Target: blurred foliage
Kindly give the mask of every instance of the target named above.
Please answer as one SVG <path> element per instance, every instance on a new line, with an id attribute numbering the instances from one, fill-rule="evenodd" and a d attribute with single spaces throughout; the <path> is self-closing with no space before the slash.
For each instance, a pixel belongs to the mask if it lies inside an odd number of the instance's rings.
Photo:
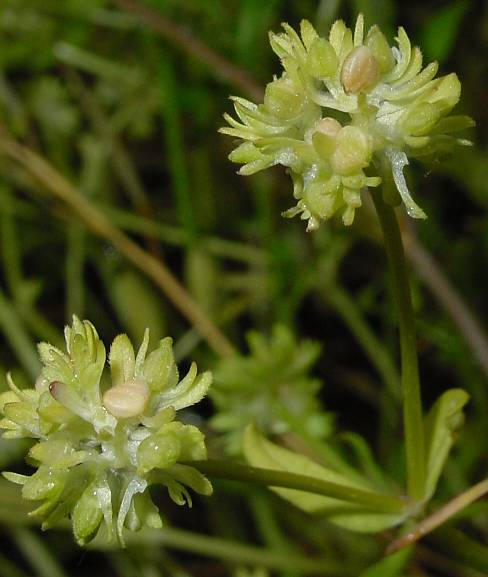
<path id="1" fill-rule="evenodd" d="M 254 98 L 279 66 L 268 47 L 267 30 L 277 31 L 283 20 L 295 26 L 305 17 L 323 33 L 338 15 L 350 22 L 361 9 L 368 24 L 376 22 L 392 36 L 401 23 L 424 50 L 426 60 L 438 58 L 444 71 L 456 70 L 464 89 L 458 111 L 476 118 L 475 146 L 434 167 L 426 177 L 411 169 L 409 183 L 430 218 L 410 232 L 437 263 L 481 326 L 487 326 L 488 193 L 487 154 L 488 10 L 486 3 L 462 1 L 272 0 L 3 0 L 0 7 L 0 141 L 5 131 L 42 156 L 74 186 L 80 195 L 180 279 L 200 306 L 244 355 L 246 333 L 251 329 L 269 336 L 274 322 L 290 327 L 297 340 L 310 339 L 322 343 L 322 352 L 310 375 L 326 384 L 319 397 L 328 414 L 336 414 L 331 440 L 340 457 L 374 475 L 377 465 L 363 439 L 367 440 L 391 480 L 402 478 L 401 418 L 397 386 L 396 320 L 390 303 L 386 268 L 372 211 L 362 211 L 347 239 L 334 222 L 307 236 L 300 222 L 283 221 L 279 213 L 288 206 L 289 184 L 279 170 L 242 180 L 226 158 L 233 144 L 217 133 L 223 111 L 230 111 L 228 93 Z M 415 575 L 473 577 L 488 574 L 488 528 L 486 503 L 471 506 L 455 524 L 436 532 L 413 551 L 380 561 L 389 536 L 358 537 L 318 517 L 312 519 L 272 494 L 232 483 L 215 483 L 216 496 L 205 502 L 196 500 L 191 514 L 182 515 L 160 492 L 153 495 L 169 521 L 161 531 L 137 534 L 126 551 L 92 550 L 81 554 L 64 528 L 41 536 L 14 487 L 0 482 L 0 500 L 3 546 L 0 552 L 0 574 L 5 577 L 106 574 L 121 577 L 170 577 L 236 575 L 411 577 Z M 183 364 L 190 353 L 204 370 L 215 368 L 218 358 L 157 285 L 131 262 L 36 179 L 27 165 L 2 154 L 0 161 L 0 319 L 2 384 L 6 370 L 12 369 L 17 383 L 31 385 L 40 371 L 34 344 L 41 339 L 59 346 L 62 326 L 75 314 L 93 320 L 105 341 L 124 330 L 137 341 L 149 325 L 154 344 L 167 334 L 175 336 L 175 354 Z M 471 396 L 466 423 L 438 491 L 433 508 L 487 475 L 488 398 L 486 366 L 441 300 L 432 269 L 410 255 L 413 263 L 413 284 L 425 405 L 449 387 L 463 387 Z M 0 442 L 1 461 L 22 470 L 18 460 L 25 449 Z M 187 422 L 206 423 L 213 413 L 208 403 L 203 413 L 187 412 Z M 221 65 L 224 59 L 236 67 L 237 76 Z"/>

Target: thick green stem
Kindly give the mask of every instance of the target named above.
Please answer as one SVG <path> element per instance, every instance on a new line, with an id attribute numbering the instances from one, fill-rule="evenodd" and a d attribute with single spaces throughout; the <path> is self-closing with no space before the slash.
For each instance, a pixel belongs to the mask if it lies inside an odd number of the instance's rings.
<path id="1" fill-rule="evenodd" d="M 217 478 L 252 483 L 258 485 L 294 489 L 326 496 L 357 504 L 376 512 L 393 513 L 399 513 L 405 509 L 406 503 L 403 499 L 392 495 L 378 493 L 298 474 L 262 468 L 253 467 L 224 460 L 209 460 L 205 461 L 193 461 L 188 463 L 206 475 Z"/>
<path id="2" fill-rule="evenodd" d="M 418 501 L 423 498 L 425 478 L 424 439 L 422 409 L 416 342 L 415 321 L 413 310 L 407 269 L 402 241 L 397 219 L 393 208 L 384 202 L 381 190 L 372 192 L 372 195 L 382 230 L 392 278 L 392 286 L 397 307 L 400 335 L 401 359 L 402 370 L 401 378 L 403 398 L 403 412 L 406 449 L 407 479 L 409 496 L 414 501 Z"/>

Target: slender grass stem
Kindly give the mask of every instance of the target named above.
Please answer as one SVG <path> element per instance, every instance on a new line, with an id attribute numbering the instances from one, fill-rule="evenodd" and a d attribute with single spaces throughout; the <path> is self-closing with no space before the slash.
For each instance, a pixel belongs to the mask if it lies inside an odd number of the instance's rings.
<path id="1" fill-rule="evenodd" d="M 8 559 L 0 553 L 0 574 L 4 577 L 27 577 L 27 574 L 15 565 Z"/>
<path id="2" fill-rule="evenodd" d="M 223 479 L 251 483 L 264 486 L 288 488 L 322 495 L 357 504 L 377 512 L 392 513 L 398 513 L 404 510 L 406 506 L 405 500 L 399 497 L 374 492 L 323 480 L 299 474 L 249 466 L 224 460 L 209 460 L 205 461 L 192 461 L 191 465 L 208 476 Z"/>
<path id="3" fill-rule="evenodd" d="M 141 270 L 159 286 L 175 306 L 205 337 L 217 354 L 224 356 L 233 354 L 234 348 L 225 336 L 197 304 L 168 268 L 161 262 L 144 250 L 118 229 L 111 224 L 110 220 L 85 197 L 80 194 L 68 181 L 45 160 L 33 151 L 0 133 L 0 150 L 8 157 L 18 162 L 56 197 L 66 204 L 91 231 L 110 242 L 129 260 Z"/>
<path id="4" fill-rule="evenodd" d="M 415 320 L 412 304 L 406 261 L 399 227 L 394 209 L 385 203 L 382 196 L 382 190 L 371 192 L 383 234 L 385 246 L 391 272 L 393 292 L 397 307 L 400 335 L 401 361 L 401 378 L 403 398 L 403 413 L 406 450 L 407 479 L 409 497 L 414 501 L 420 501 L 423 496 L 426 475 L 424 455 L 424 441 L 422 407 L 418 366 Z"/>
<path id="5" fill-rule="evenodd" d="M 98 206 L 118 227 L 128 231 L 146 235 L 160 240 L 169 245 L 182 246 L 188 246 L 192 245 L 192 239 L 188 232 L 182 228 L 170 225 L 137 215 L 121 209 L 109 206 Z M 199 236 L 198 246 L 208 251 L 213 255 L 255 265 L 264 265 L 267 261 L 267 254 L 263 250 L 256 246 L 212 236 Z"/>
<path id="6" fill-rule="evenodd" d="M 388 353 L 365 321 L 351 296 L 336 283 L 332 282 L 327 284 L 327 293 L 326 298 L 340 315 L 355 337 L 380 375 L 390 395 L 394 398 L 398 398 L 399 394 L 399 387 L 400 379 L 396 369 Z"/>
<path id="7" fill-rule="evenodd" d="M 38 358 L 35 347 L 21 319 L 12 303 L 7 299 L 2 291 L 0 291 L 0 329 L 4 334 L 7 340 L 14 351 L 21 365 L 33 379 L 37 378 L 41 367 Z"/>
<path id="8" fill-rule="evenodd" d="M 67 577 L 61 566 L 57 562 L 55 558 L 44 544 L 42 540 L 31 531 L 24 528 L 17 528 L 13 530 L 13 537 L 16 543 L 39 577 Z"/>
<path id="9" fill-rule="evenodd" d="M 0 220 L 1 249 L 5 279 L 8 287 L 8 291 L 11 295 L 15 295 L 18 291 L 23 279 L 21 264 L 21 258 L 14 220 L 14 216 L 12 192 L 4 183 L 0 188 L 0 199 L 1 203 Z"/>
<path id="10" fill-rule="evenodd" d="M 66 313 L 66 318 L 70 319 L 73 314 L 83 317 L 84 303 L 84 283 L 79 280 L 83 278 L 83 274 L 85 255 L 85 229 L 78 222 L 68 229 L 67 234 L 67 253 L 65 261 L 66 295 L 66 301 L 65 305 Z"/>
<path id="11" fill-rule="evenodd" d="M 470 488 L 456 497 L 419 523 L 414 529 L 404 536 L 390 544 L 387 550 L 387 554 L 393 553 L 419 540 L 425 535 L 438 527 L 452 517 L 459 511 L 488 493 L 488 479 L 485 479 Z"/>
<path id="12" fill-rule="evenodd" d="M 175 22 L 168 19 L 159 11 L 154 10 L 145 4 L 132 0 L 115 0 L 115 4 L 123 10 L 135 16 L 137 20 L 185 53 L 191 57 L 207 66 L 210 71 L 219 79 L 235 87 L 257 101 L 262 100 L 263 90 L 248 73 L 233 64 L 221 55 L 213 51 L 204 43 L 195 37 L 187 30 Z"/>
<path id="13" fill-rule="evenodd" d="M 475 313 L 471 309 L 458 290 L 454 287 L 433 256 L 428 252 L 414 233 L 410 226 L 401 231 L 407 256 L 411 261 L 419 275 L 453 320 L 473 354 L 485 375 L 488 376 L 488 336 Z"/>
<path id="14" fill-rule="evenodd" d="M 194 533 L 170 527 L 164 527 L 156 531 L 142 531 L 128 535 L 126 539 L 128 546 L 135 545 L 161 545 L 180 550 L 193 552 L 201 555 L 224 560 L 234 563 L 265 567 L 270 569 L 281 570 L 294 569 L 312 575 L 343 577 L 349 576 L 354 577 L 358 574 L 357 567 L 352 567 L 346 563 L 323 558 L 314 558 L 283 551 L 274 551 L 229 540 Z M 95 541 L 90 547 L 101 549 L 110 549 L 110 544 Z"/>
<path id="15" fill-rule="evenodd" d="M 180 225 L 188 234 L 193 241 L 196 239 L 197 227 L 191 195 L 191 188 L 187 163 L 187 153 L 185 149 L 184 137 L 180 117 L 180 101 L 179 88 L 173 62 L 168 59 L 169 57 L 159 63 L 158 83 L 161 93 L 163 126 L 166 144 L 166 151 L 177 217 Z"/>

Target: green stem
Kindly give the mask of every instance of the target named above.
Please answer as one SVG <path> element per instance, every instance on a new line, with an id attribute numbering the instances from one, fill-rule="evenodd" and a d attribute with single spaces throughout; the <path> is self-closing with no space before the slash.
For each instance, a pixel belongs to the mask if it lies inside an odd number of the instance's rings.
<path id="1" fill-rule="evenodd" d="M 85 229 L 78 223 L 74 223 L 68 228 L 67 235 L 67 253 L 65 263 L 66 295 L 65 312 L 67 320 L 70 320 L 73 314 L 76 314 L 83 319 L 84 301 L 84 283 L 82 282 L 85 257 Z"/>
<path id="2" fill-rule="evenodd" d="M 27 577 L 27 574 L 20 569 L 15 565 L 8 559 L 1 554 L 0 555 L 0 574 L 4 577 Z"/>
<path id="3" fill-rule="evenodd" d="M 324 558 L 313 558 L 288 551 L 276 551 L 201 534 L 166 526 L 156 531 L 143 530 L 137 533 L 129 533 L 126 538 L 127 545 L 158 545 L 179 550 L 187 551 L 232 562 L 266 567 L 271 569 L 286 570 L 294 570 L 312 575 L 353 577 L 358 574 L 358 568 L 347 565 L 342 562 Z M 38 518 L 27 515 L 28 510 L 19 512 L 19 506 L 23 504 L 18 486 L 12 486 L 6 481 L 0 480 L 0 514 L 0 520 L 13 526 L 28 524 L 34 525 L 39 522 Z M 105 550 L 112 550 L 118 547 L 117 543 L 105 541 L 100 537 L 90 544 L 90 548 Z M 71 530 L 70 523 L 66 520 L 57 525 L 59 529 Z M 18 533 L 18 528 L 15 538 L 21 538 L 26 545 L 25 532 Z"/>
<path id="4" fill-rule="evenodd" d="M 423 497 L 425 480 L 424 439 L 422 409 L 416 342 L 415 321 L 411 298 L 406 261 L 399 226 L 394 209 L 384 202 L 381 189 L 372 193 L 374 203 L 382 230 L 392 278 L 392 285 L 398 312 L 400 339 L 402 372 L 401 377 L 403 400 L 403 411 L 406 454 L 408 493 L 413 501 L 420 501 Z"/>
<path id="5" fill-rule="evenodd" d="M 405 510 L 406 502 L 401 498 L 386 494 L 381 494 L 299 474 L 249 466 L 225 460 L 189 461 L 188 463 L 204 474 L 217 478 L 251 483 L 264 486 L 288 488 L 318 494 L 363 506 L 376 512 L 393 513 L 399 513 Z"/>
<path id="6" fill-rule="evenodd" d="M 192 239 L 187 230 L 138 215 L 132 212 L 106 205 L 97 206 L 106 214 L 115 225 L 129 232 L 144 233 L 152 238 L 158 239 L 169 245 L 188 247 L 192 244 Z M 212 236 L 203 236 L 199 238 L 198 246 L 216 256 L 244 262 L 253 265 L 264 265 L 268 262 L 266 252 L 257 247 L 242 243 Z"/>
<path id="7" fill-rule="evenodd" d="M 187 152 L 185 148 L 180 115 L 180 100 L 179 89 L 173 63 L 169 60 L 169 56 L 159 62 L 159 76 L 158 80 L 161 91 L 162 113 L 164 124 L 164 133 L 166 140 L 167 156 L 177 215 L 180 226 L 186 230 L 193 241 L 196 237 L 197 229 L 193 207 L 187 163 Z"/>
<path id="8" fill-rule="evenodd" d="M 14 351 L 17 357 L 19 362 L 29 375 L 33 379 L 37 378 L 40 370 L 40 365 L 34 344 L 32 342 L 29 335 L 12 302 L 7 299 L 0 289 L 0 329 L 4 334 L 6 339 Z"/>
<path id="9" fill-rule="evenodd" d="M 128 535 L 126 539 L 128 545 L 163 545 L 168 547 L 185 551 L 190 551 L 204 556 L 213 557 L 235 563 L 265 567 L 271 569 L 293 569 L 312 575 L 312 574 L 324 576 L 331 575 L 352 576 L 357 574 L 354 568 L 350 569 L 345 563 L 323 558 L 313 558 L 281 551 L 276 551 L 243 544 L 234 541 L 207 536 L 169 527 L 164 527 L 156 531 L 142 531 Z M 111 549 L 113 545 L 96 541 L 90 546 L 99 549 Z"/>
<path id="10" fill-rule="evenodd" d="M 17 545 L 32 567 L 39 577 L 66 577 L 65 573 L 55 558 L 40 538 L 29 530 L 22 528 L 15 528 L 12 533 L 14 539 Z"/>

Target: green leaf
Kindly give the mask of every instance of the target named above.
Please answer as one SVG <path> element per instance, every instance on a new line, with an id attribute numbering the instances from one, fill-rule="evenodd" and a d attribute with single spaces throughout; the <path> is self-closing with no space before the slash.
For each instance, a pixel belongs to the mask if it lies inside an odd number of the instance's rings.
<path id="1" fill-rule="evenodd" d="M 97 497 L 96 488 L 93 483 L 84 491 L 74 508 L 72 515 L 73 533 L 78 544 L 82 546 L 89 542 L 96 534 L 103 518 L 103 513 L 100 507 L 99 501 Z"/>
<path id="2" fill-rule="evenodd" d="M 172 340 L 169 336 L 160 341 L 158 348 L 151 352 L 147 357 L 143 366 L 142 373 L 145 380 L 152 391 L 160 391 L 173 388 L 178 383 L 179 374 L 174 359 L 172 347 Z"/>
<path id="3" fill-rule="evenodd" d="M 134 378 L 135 364 L 135 357 L 133 347 L 127 335 L 125 334 L 119 334 L 114 340 L 110 349 L 109 360 L 113 386 L 132 380 Z"/>
<path id="4" fill-rule="evenodd" d="M 192 363 L 187 374 L 176 387 L 158 395 L 157 399 L 158 403 L 158 411 L 165 407 L 171 406 L 178 410 L 192 405 L 198 402 L 205 396 L 212 381 L 212 374 L 208 372 L 203 373 L 197 377 L 197 368 L 196 363 Z"/>
<path id="5" fill-rule="evenodd" d="M 66 482 L 68 475 L 67 471 L 54 470 L 48 467 L 40 467 L 34 474 L 27 479 L 22 489 L 22 496 L 26 499 L 32 500 L 51 499 L 56 498 L 62 491 Z"/>
<path id="6" fill-rule="evenodd" d="M 42 342 L 38 344 L 38 349 L 39 355 L 44 366 L 42 373 L 48 382 L 59 381 L 66 383 L 71 383 L 73 380 L 73 371 L 70 362 L 69 357 L 58 349 L 48 343 Z"/>
<path id="7" fill-rule="evenodd" d="M 366 571 L 362 572 L 359 577 L 397 577 L 402 574 L 410 558 L 413 551 L 413 547 L 408 547 L 399 551 L 394 554 L 382 559 L 378 562 L 369 567 Z"/>
<path id="8" fill-rule="evenodd" d="M 85 451 L 75 451 L 73 447 L 69 441 L 58 439 L 51 440 L 38 443 L 32 447 L 28 453 L 29 457 L 41 463 L 48 465 L 53 469 L 59 469 L 70 468 L 83 462 L 88 455 Z"/>
<path id="9" fill-rule="evenodd" d="M 30 477 L 28 476 L 12 472 L 2 472 L 2 474 L 7 480 L 16 484 L 23 485 L 28 481 Z"/>
<path id="10" fill-rule="evenodd" d="M 283 498 L 299 508 L 309 513 L 324 514 L 333 522 L 343 527 L 354 531 L 367 533 L 380 531 L 398 524 L 406 517 L 404 513 L 394 514 L 376 513 L 359 505 L 324 496 L 292 489 L 270 488 Z M 349 487 L 371 490 L 371 486 L 367 482 L 361 483 L 320 465 L 301 454 L 294 453 L 270 442 L 261 435 L 254 425 L 250 425 L 247 429 L 244 436 L 244 454 L 248 462 L 253 466 L 300 474 Z"/>
<path id="11" fill-rule="evenodd" d="M 426 460 L 427 477 L 426 481 L 424 499 L 429 500 L 434 493 L 439 479 L 453 444 L 464 421 L 463 408 L 469 400 L 469 396 L 463 389 L 450 389 L 442 394 L 434 404 L 425 420 Z"/>
<path id="12" fill-rule="evenodd" d="M 110 291 L 114 308 L 120 321 L 133 342 L 137 342 L 142 339 L 146 328 L 149 328 L 152 344 L 157 342 L 165 333 L 165 320 L 164 303 L 157 292 L 144 276 L 131 269 L 127 269 L 116 274 L 111 281 Z"/>
<path id="13" fill-rule="evenodd" d="M 213 493 L 213 489 L 209 480 L 195 468 L 187 465 L 177 464 L 171 468 L 170 472 L 171 476 L 179 482 L 189 487 L 196 492 L 202 495 L 209 496 Z"/>
<path id="14" fill-rule="evenodd" d="M 364 14 L 366 29 L 371 25 L 375 24 L 385 32 L 389 36 L 393 36 L 393 24 L 395 20 L 396 12 L 396 3 L 392 0 L 353 0 L 352 2 L 353 8 L 355 12 Z"/>
<path id="15" fill-rule="evenodd" d="M 436 12 L 428 21 L 424 27 L 421 36 L 421 45 L 427 58 L 442 61 L 446 60 L 450 55 L 455 45 L 456 39 L 462 22 L 470 3 L 465 0 L 460 0 L 443 7 Z"/>
<path id="16" fill-rule="evenodd" d="M 163 525 L 159 511 L 150 498 L 148 491 L 142 493 L 136 494 L 133 499 L 133 504 L 135 513 L 142 524 L 154 529 L 160 529 Z"/>
<path id="17" fill-rule="evenodd" d="M 36 437 L 40 436 L 39 421 L 37 413 L 34 405 L 27 402 L 14 402 L 6 404 L 3 411 L 7 419 L 16 423 L 31 434 Z"/>

